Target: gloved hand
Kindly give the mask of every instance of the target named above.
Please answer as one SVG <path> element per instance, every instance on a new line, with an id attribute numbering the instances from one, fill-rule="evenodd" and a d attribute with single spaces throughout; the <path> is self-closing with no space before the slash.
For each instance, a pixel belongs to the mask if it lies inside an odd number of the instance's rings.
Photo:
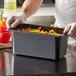
<path id="1" fill-rule="evenodd" d="M 11 16 L 7 18 L 7 23 L 6 21 L 7 28 L 11 28 L 12 27 L 13 28 L 17 26 L 17 25 L 25 22 L 26 20 L 26 15 L 25 14 L 21 12 L 20 14 L 19 12 L 19 14 L 15 16 Z"/>
<path id="2" fill-rule="evenodd" d="M 68 35 L 69 36 L 74 37 L 72 38 L 76 38 L 76 22 L 69 24 L 65 29 L 63 33 Z"/>

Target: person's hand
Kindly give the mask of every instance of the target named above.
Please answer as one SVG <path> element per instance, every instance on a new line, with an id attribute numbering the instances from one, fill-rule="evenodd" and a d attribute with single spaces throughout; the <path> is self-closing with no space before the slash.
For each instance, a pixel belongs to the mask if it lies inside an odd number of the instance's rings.
<path id="1" fill-rule="evenodd" d="M 25 14 L 21 12 L 20 14 L 19 12 L 19 14 L 15 16 L 11 16 L 7 18 L 7 23 L 6 21 L 7 28 L 13 28 L 17 26 L 19 24 L 21 24 L 25 22 L 26 20 L 26 15 Z"/>
<path id="2" fill-rule="evenodd" d="M 72 38 L 76 38 L 76 22 L 69 24 L 65 29 L 63 33 L 68 35 L 69 36 L 74 37 Z"/>

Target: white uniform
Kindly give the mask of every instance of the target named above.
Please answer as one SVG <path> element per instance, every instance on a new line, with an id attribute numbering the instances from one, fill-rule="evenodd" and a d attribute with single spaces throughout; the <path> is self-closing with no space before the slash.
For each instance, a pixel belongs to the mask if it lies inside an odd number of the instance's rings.
<path id="1" fill-rule="evenodd" d="M 55 25 L 57 27 L 65 27 L 69 24 L 75 22 L 76 22 L 76 0 L 54 0 L 56 1 L 55 8 L 55 16 L 56 20 Z M 72 48 L 75 52 L 76 50 L 76 39 L 70 38 L 71 40 L 68 41 L 68 47 L 71 49 Z M 69 46 L 70 46 L 71 47 L 69 47 Z"/>

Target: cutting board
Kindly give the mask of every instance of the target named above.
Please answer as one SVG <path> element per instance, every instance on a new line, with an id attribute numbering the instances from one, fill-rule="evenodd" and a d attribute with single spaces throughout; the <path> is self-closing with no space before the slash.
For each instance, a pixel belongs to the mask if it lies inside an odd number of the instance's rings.
<path id="1" fill-rule="evenodd" d="M 12 41 L 10 41 L 6 43 L 0 43 L 0 50 L 3 49 L 11 49 L 12 47 Z"/>

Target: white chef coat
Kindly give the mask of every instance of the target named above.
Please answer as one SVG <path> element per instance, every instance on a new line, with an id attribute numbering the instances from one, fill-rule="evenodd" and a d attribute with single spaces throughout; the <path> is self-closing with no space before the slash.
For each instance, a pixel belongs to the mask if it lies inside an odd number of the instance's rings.
<path id="1" fill-rule="evenodd" d="M 67 25 L 71 23 L 76 22 L 76 0 L 55 0 L 55 16 L 56 20 L 55 25 L 57 27 L 63 27 L 63 28 L 67 26 Z M 69 48 L 71 49 L 72 47 L 75 52 L 76 48 L 76 39 L 70 38 L 69 37 L 68 46 L 71 46 Z"/>

